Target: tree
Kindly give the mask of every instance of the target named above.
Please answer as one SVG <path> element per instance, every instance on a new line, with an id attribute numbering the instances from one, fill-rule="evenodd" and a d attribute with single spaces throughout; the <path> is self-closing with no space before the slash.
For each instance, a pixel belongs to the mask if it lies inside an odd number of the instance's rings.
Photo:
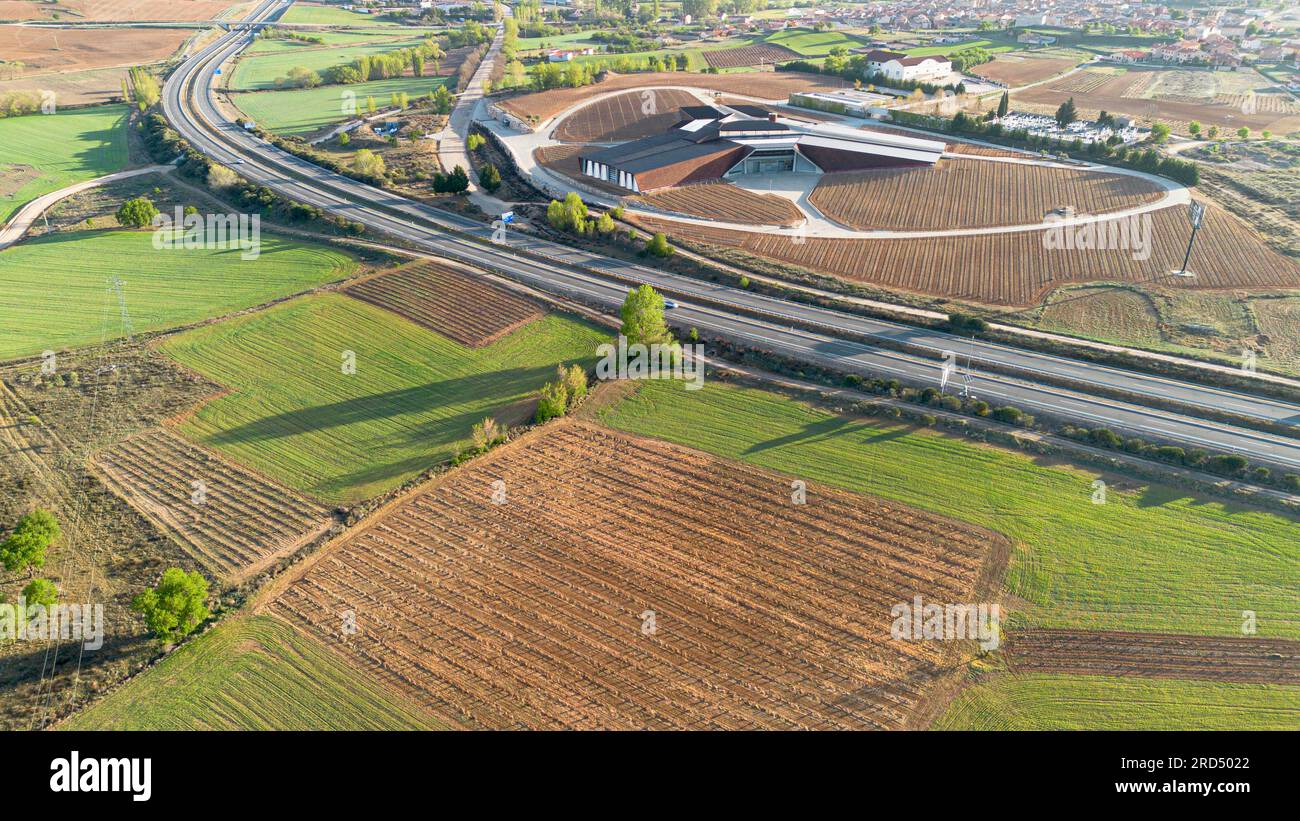
<path id="1" fill-rule="evenodd" d="M 508 428 L 501 425 L 492 417 L 486 417 L 483 421 L 473 426 L 471 436 L 476 448 L 480 452 L 486 451 L 490 447 L 504 440 L 508 434 Z"/>
<path id="2" fill-rule="evenodd" d="M 48 608 L 54 606 L 58 599 L 58 590 L 54 583 L 44 578 L 36 578 L 23 588 L 21 595 L 28 605 L 40 605 Z"/>
<path id="3" fill-rule="evenodd" d="M 575 363 L 566 370 L 563 365 L 557 366 L 557 380 L 564 388 L 567 396 L 568 406 L 571 407 L 587 395 L 588 389 L 587 373 L 580 365 Z"/>
<path id="4" fill-rule="evenodd" d="M 552 200 L 547 209 L 547 218 L 552 227 L 558 230 L 580 230 L 579 226 L 585 223 L 588 213 L 588 208 L 576 192 L 569 192 L 563 201 Z"/>
<path id="5" fill-rule="evenodd" d="M 1250 134 L 1250 130 L 1247 126 L 1243 126 L 1237 130 L 1237 136 L 1243 140 L 1248 138 Z"/>
<path id="6" fill-rule="evenodd" d="M 142 196 L 127 200 L 120 206 L 115 215 L 117 222 L 124 227 L 135 228 L 142 228 L 150 225 L 159 212 L 152 202 L 146 197 Z"/>
<path id="7" fill-rule="evenodd" d="M 1055 119 L 1058 125 L 1062 128 L 1066 127 L 1077 120 L 1077 110 L 1072 96 L 1067 101 L 1061 104 L 1055 115 Z"/>
<path id="8" fill-rule="evenodd" d="M 671 335 L 664 320 L 664 299 L 651 285 L 643 284 L 629 292 L 620 311 L 621 325 L 620 334 L 628 339 L 630 344 L 662 344 L 671 342 Z"/>
<path id="9" fill-rule="evenodd" d="M 1004 91 L 1004 92 L 999 101 L 997 109 L 997 117 L 1001 118 L 1006 116 L 1009 110 L 1009 92 Z"/>
<path id="10" fill-rule="evenodd" d="M 467 136 L 466 142 L 466 146 L 469 151 L 476 152 L 483 147 L 486 141 L 483 135 L 478 133 L 472 133 Z"/>
<path id="11" fill-rule="evenodd" d="M 339 133 L 338 142 L 341 147 L 346 147 L 350 144 L 351 140 L 350 135 L 346 132 Z"/>
<path id="12" fill-rule="evenodd" d="M 1188 132 L 1194 137 L 1199 136 L 1202 128 L 1200 123 L 1196 121 L 1191 121 L 1188 125 Z"/>
<path id="13" fill-rule="evenodd" d="M 1170 126 L 1156 121 L 1152 126 L 1151 131 L 1151 140 L 1155 143 L 1162 143 L 1166 141 L 1170 135 L 1171 131 Z"/>
<path id="14" fill-rule="evenodd" d="M 489 163 L 484 165 L 479 172 L 479 181 L 484 190 L 489 192 L 494 192 L 501 186 L 502 182 L 501 176 L 499 171 L 495 165 Z"/>
<path id="15" fill-rule="evenodd" d="M 209 616 L 210 612 L 206 604 L 208 597 L 208 581 L 198 572 L 185 573 L 181 568 L 166 569 L 157 587 L 144 591 L 133 599 L 131 608 L 144 616 L 146 625 L 162 644 L 172 644 L 190 633 Z"/>
<path id="16" fill-rule="evenodd" d="M 1212 140 L 1217 139 L 1219 135 L 1219 130 L 1218 126 L 1212 125 L 1207 132 L 1207 137 Z"/>
<path id="17" fill-rule="evenodd" d="M 431 103 L 435 113 L 445 115 L 450 114 L 453 106 L 453 99 L 451 94 L 444 85 L 439 85 L 433 92 L 431 96 Z"/>
<path id="18" fill-rule="evenodd" d="M 540 391 L 539 400 L 535 415 L 535 422 L 540 423 L 563 416 L 566 411 L 568 398 L 564 385 L 560 383 L 547 383 Z"/>
<path id="19" fill-rule="evenodd" d="M 601 234 L 610 234 L 617 228 L 616 224 L 609 212 L 604 212 L 598 219 L 596 225 L 597 231 Z"/>
<path id="20" fill-rule="evenodd" d="M 356 173 L 361 175 L 381 178 L 385 175 L 386 167 L 383 158 L 368 149 L 360 149 L 352 160 L 352 170 Z"/>
<path id="21" fill-rule="evenodd" d="M 377 105 L 373 96 L 367 96 L 366 103 L 366 109 L 369 114 L 375 114 L 377 111 Z"/>
<path id="22" fill-rule="evenodd" d="M 61 530 L 56 519 L 48 510 L 36 509 L 19 520 L 14 530 L 4 542 L 0 542 L 0 562 L 8 572 L 19 572 L 23 570 L 44 567 L 46 549 L 61 536 Z"/>
<path id="23" fill-rule="evenodd" d="M 466 170 L 458 164 L 446 178 L 446 188 L 447 192 L 456 194 L 466 192 L 469 186 L 469 180 Z"/>
<path id="24" fill-rule="evenodd" d="M 665 234 L 658 232 L 646 243 L 645 251 L 652 256 L 660 258 L 666 258 L 672 255 L 674 249 L 668 243 Z"/>

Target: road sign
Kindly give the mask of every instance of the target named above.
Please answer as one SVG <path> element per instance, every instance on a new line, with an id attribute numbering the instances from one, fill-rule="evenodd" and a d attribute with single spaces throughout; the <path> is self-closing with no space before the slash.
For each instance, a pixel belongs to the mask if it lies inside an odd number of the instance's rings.
<path id="1" fill-rule="evenodd" d="M 214 73 L 217 75 L 221 75 L 222 74 L 222 70 L 221 68 L 217 68 Z"/>
<path id="2" fill-rule="evenodd" d="M 502 213 L 500 219 L 503 224 L 511 224 L 514 219 L 514 215 L 513 211 L 507 211 Z"/>
<path id="3" fill-rule="evenodd" d="M 1203 204 L 1194 200 L 1190 203 L 1189 210 L 1189 218 L 1191 225 L 1194 229 L 1199 229 L 1203 220 L 1204 210 Z"/>

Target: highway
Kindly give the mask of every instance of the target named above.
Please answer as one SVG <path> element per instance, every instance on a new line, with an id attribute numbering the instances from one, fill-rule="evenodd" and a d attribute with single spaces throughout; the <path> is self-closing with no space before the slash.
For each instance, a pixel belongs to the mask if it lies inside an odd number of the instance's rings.
<path id="1" fill-rule="evenodd" d="M 1300 470 L 1300 441 L 1040 383 L 1029 376 L 1036 373 L 1283 424 L 1300 425 L 1300 406 L 1288 402 L 1044 354 L 786 301 L 636 265 L 505 229 L 498 242 L 491 242 L 493 229 L 473 220 L 427 206 L 327 171 L 270 145 L 234 124 L 216 107 L 211 90 L 217 68 L 249 43 L 251 28 L 238 24 L 231 31 L 180 65 L 164 85 L 163 106 L 168 121 L 198 151 L 286 197 L 365 225 L 369 230 L 401 238 L 424 250 L 492 271 L 553 294 L 616 308 L 627 292 L 627 282 L 647 282 L 682 303 L 669 314 L 673 323 L 742 340 L 789 358 L 848 371 L 938 386 L 942 371 L 941 352 L 954 351 L 963 372 L 953 375 L 949 390 L 962 386 L 992 404 L 1013 404 L 1029 412 L 1069 418 L 1087 426 L 1103 425 L 1123 433 L 1241 455 L 1290 470 Z M 836 333 L 894 340 L 933 351 L 933 357 L 893 351 L 836 337 Z M 289 6 L 292 0 L 265 0 L 244 23 L 271 20 Z M 1025 377 L 1003 376 L 981 369 L 992 362 L 1022 370 Z M 828 329 L 824 334 L 793 328 L 796 323 Z M 540 261 L 517 252 L 521 250 L 545 258 Z M 968 356 L 975 366 L 966 374 Z"/>

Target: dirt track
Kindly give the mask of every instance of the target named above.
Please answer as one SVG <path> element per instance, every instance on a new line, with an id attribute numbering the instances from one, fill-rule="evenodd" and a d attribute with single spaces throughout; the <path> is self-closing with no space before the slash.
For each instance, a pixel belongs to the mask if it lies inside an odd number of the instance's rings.
<path id="1" fill-rule="evenodd" d="M 1060 630 L 1034 630 L 1009 634 L 1005 649 L 1009 668 L 1015 672 L 1069 673 L 1083 675 L 1101 675 L 1300 685 L 1300 641 L 1276 639 L 1109 632 L 1080 632 Z"/>

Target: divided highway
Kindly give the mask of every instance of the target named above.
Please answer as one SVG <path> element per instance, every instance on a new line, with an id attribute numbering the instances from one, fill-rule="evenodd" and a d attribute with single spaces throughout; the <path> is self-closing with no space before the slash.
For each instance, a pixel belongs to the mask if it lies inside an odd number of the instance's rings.
<path id="1" fill-rule="evenodd" d="M 1291 470 L 1300 470 L 1300 441 L 1091 395 L 1085 390 L 1066 389 L 982 371 L 981 363 L 993 363 L 1085 384 L 1204 407 L 1276 423 L 1300 425 L 1300 406 L 1282 401 L 977 341 L 973 342 L 939 332 L 794 303 L 647 268 L 507 230 L 502 242 L 491 243 L 492 229 L 474 220 L 427 206 L 331 172 L 273 147 L 229 121 L 215 104 L 211 90 L 217 69 L 250 42 L 256 27 L 282 14 L 293 0 L 265 0 L 239 25 L 177 68 L 164 87 L 163 104 L 167 119 L 196 150 L 285 196 L 365 225 L 370 230 L 401 238 L 428 251 L 496 272 L 550 293 L 617 308 L 627 291 L 626 281 L 649 283 L 683 302 L 670 316 L 675 323 L 744 340 L 790 358 L 839 369 L 938 385 L 941 373 L 940 352 L 953 350 L 961 363 L 974 359 L 973 373 L 953 375 L 952 381 L 992 404 L 1013 404 L 1031 412 L 1066 417 L 1088 426 L 1103 425 L 1124 433 L 1242 455 Z M 886 350 L 833 336 L 836 332 L 885 339 L 934 350 L 934 358 Z M 793 328 L 794 323 L 810 323 L 828 330 L 828 335 Z M 543 262 L 517 251 L 545 257 Z"/>

